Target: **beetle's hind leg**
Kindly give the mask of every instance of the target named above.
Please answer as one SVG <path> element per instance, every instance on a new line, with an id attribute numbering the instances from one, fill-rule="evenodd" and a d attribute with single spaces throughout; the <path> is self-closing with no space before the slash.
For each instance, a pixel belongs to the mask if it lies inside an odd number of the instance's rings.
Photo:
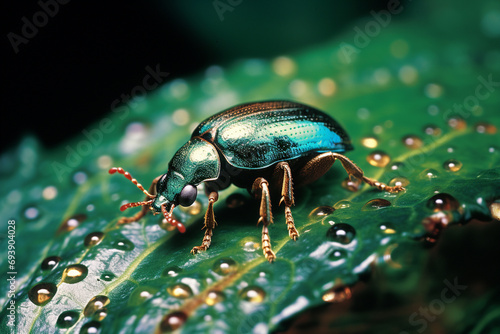
<path id="1" fill-rule="evenodd" d="M 269 184 L 264 178 L 258 177 L 254 182 L 252 186 L 252 191 L 256 197 L 260 197 L 261 201 L 260 208 L 260 217 L 258 223 L 263 222 L 262 237 L 262 245 L 263 253 L 269 262 L 273 262 L 276 257 L 274 252 L 272 251 L 271 246 L 269 234 L 268 227 L 273 221 L 272 213 L 271 208 L 271 201 L 269 191 Z"/>
<path id="2" fill-rule="evenodd" d="M 205 219 L 204 228 L 206 229 L 202 243 L 200 246 L 195 246 L 191 251 L 192 254 L 195 254 L 201 251 L 206 251 L 209 247 L 211 243 L 211 239 L 213 232 L 213 230 L 217 224 L 215 218 L 213 208 L 214 203 L 218 200 L 218 193 L 214 191 L 208 195 L 209 200 L 208 207 L 205 215 Z"/>
<path id="3" fill-rule="evenodd" d="M 275 175 L 278 174 L 283 173 L 281 178 L 280 178 L 282 186 L 281 189 L 281 198 L 279 204 L 284 203 L 285 205 L 285 215 L 288 232 L 291 239 L 297 240 L 299 234 L 295 226 L 294 221 L 291 210 L 291 208 L 294 204 L 293 188 L 292 181 L 291 168 L 287 162 L 281 162 L 276 165 L 275 171 Z"/>
<path id="4" fill-rule="evenodd" d="M 130 217 L 123 217 L 119 218 L 118 223 L 119 224 L 128 224 L 134 222 L 136 222 L 147 214 L 150 209 L 149 205 L 147 205 L 141 207 L 141 211 L 137 212 L 137 213 Z M 162 175 L 160 175 L 153 180 L 150 187 L 148 191 L 150 194 L 155 195 L 156 193 L 156 185 L 161 176 Z M 146 196 L 145 200 L 150 200 L 149 196 Z"/>

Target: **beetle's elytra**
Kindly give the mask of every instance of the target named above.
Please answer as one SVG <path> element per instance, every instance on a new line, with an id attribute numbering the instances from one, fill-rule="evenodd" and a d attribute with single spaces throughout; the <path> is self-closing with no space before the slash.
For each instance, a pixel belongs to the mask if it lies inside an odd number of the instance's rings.
<path id="1" fill-rule="evenodd" d="M 305 185 L 316 180 L 328 171 L 337 158 L 348 174 L 384 191 L 398 192 L 404 189 L 400 186 L 390 187 L 382 183 L 364 176 L 362 170 L 341 153 L 353 149 L 349 137 L 342 127 L 330 116 L 310 106 L 288 101 L 267 101 L 239 105 L 218 113 L 204 121 L 195 129 L 189 141 L 177 151 L 170 162 L 166 173 L 154 179 L 148 192 L 127 172 L 120 168 L 110 168 L 110 173 L 118 172 L 124 175 L 146 194 L 146 200 L 122 205 L 121 210 L 142 205 L 143 209 L 132 217 L 122 217 L 118 223 L 130 223 L 138 220 L 151 210 L 156 214 L 161 212 L 170 224 L 176 225 L 181 232 L 185 230 L 184 226 L 172 218 L 172 212 L 175 206 L 189 206 L 195 201 L 197 194 L 197 185 L 203 182 L 207 191 L 209 202 L 205 217 L 205 234 L 201 245 L 192 249 L 192 254 L 207 250 L 211 243 L 212 232 L 216 224 L 212 205 L 218 200 L 218 191 L 226 188 L 231 184 L 246 188 L 260 200 L 260 217 L 258 223 L 263 222 L 262 239 L 262 248 L 267 261 L 272 262 L 276 257 L 271 248 L 268 226 L 273 222 L 271 208 L 270 188 L 278 188 L 281 194 L 280 204 L 284 203 L 286 223 L 290 237 L 295 241 L 299 235 L 295 226 L 291 211 L 294 201 L 292 179 L 295 186 Z"/>

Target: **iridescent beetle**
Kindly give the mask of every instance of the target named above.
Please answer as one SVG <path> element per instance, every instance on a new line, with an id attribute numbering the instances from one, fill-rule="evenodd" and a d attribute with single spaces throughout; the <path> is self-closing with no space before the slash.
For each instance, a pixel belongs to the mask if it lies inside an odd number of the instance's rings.
<path id="1" fill-rule="evenodd" d="M 342 127 L 330 116 L 310 106 L 288 101 L 267 101 L 239 105 L 221 112 L 202 122 L 194 131 L 189 141 L 177 151 L 170 162 L 166 173 L 154 179 L 148 192 L 127 172 L 120 168 L 109 169 L 111 174 L 118 172 L 124 175 L 146 194 L 147 200 L 123 205 L 120 210 L 143 205 L 143 209 L 132 217 L 122 217 L 119 223 L 128 223 L 139 220 L 151 209 L 154 215 L 161 212 L 170 224 L 177 226 L 180 232 L 184 232 L 185 228 L 181 223 L 173 220 L 172 213 L 175 206 L 190 206 L 196 199 L 198 185 L 204 181 L 209 201 L 204 220 L 206 231 L 201 245 L 192 249 L 192 254 L 207 250 L 211 243 L 212 232 L 216 224 L 212 205 L 218 200 L 218 191 L 226 188 L 231 184 L 246 188 L 260 200 L 260 216 L 258 223 L 263 222 L 262 237 L 262 248 L 267 261 L 272 262 L 276 257 L 271 248 L 268 226 L 273 222 L 270 191 L 275 188 L 280 194 L 280 204 L 285 204 L 285 218 L 290 238 L 296 240 L 299 234 L 295 226 L 291 211 L 294 201 L 292 182 L 292 175 L 295 186 L 301 186 L 315 181 L 327 172 L 333 164 L 338 159 L 350 177 L 352 176 L 384 191 L 397 192 L 404 190 L 400 185 L 392 187 L 364 176 L 361 169 L 341 153 L 352 149 L 350 139 Z"/>

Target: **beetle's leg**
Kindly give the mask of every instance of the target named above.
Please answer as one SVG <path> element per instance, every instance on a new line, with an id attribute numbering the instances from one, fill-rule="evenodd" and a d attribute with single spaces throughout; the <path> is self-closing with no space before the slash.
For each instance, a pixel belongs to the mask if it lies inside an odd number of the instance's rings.
<path id="1" fill-rule="evenodd" d="M 204 228 L 206 228 L 205 234 L 201 245 L 194 247 L 191 251 L 192 254 L 195 254 L 201 251 L 206 251 L 209 247 L 211 243 L 212 232 L 216 225 L 217 224 L 215 218 L 213 208 L 214 203 L 218 200 L 218 193 L 214 191 L 211 191 L 208 197 L 209 199 L 208 207 L 205 216 L 205 223 Z"/>
<path id="2" fill-rule="evenodd" d="M 257 178 L 254 182 L 252 186 L 252 191 L 256 196 L 261 198 L 260 211 L 260 217 L 258 223 L 263 222 L 262 237 L 262 245 L 263 253 L 269 262 L 273 262 L 276 257 L 274 252 L 272 251 L 271 246 L 269 234 L 268 227 L 273 221 L 271 209 L 271 203 L 269 191 L 269 183 L 263 178 Z"/>
<path id="3" fill-rule="evenodd" d="M 292 181 L 291 168 L 287 162 L 279 162 L 276 167 L 275 172 L 283 171 L 281 197 L 279 204 L 280 206 L 283 201 L 285 204 L 285 214 L 286 222 L 290 238 L 294 240 L 294 241 L 298 238 L 299 234 L 295 227 L 294 220 L 291 212 L 291 208 L 294 204 L 293 188 Z"/>
<path id="4" fill-rule="evenodd" d="M 362 180 L 370 185 L 375 187 L 382 191 L 386 191 L 392 193 L 403 191 L 405 189 L 401 186 L 394 186 L 392 187 L 385 184 L 376 180 L 364 176 L 363 171 L 353 162 L 343 155 L 333 152 L 329 152 L 334 159 L 339 159 L 349 176 L 353 176 L 358 179 Z"/>
<path id="5" fill-rule="evenodd" d="M 126 224 L 138 221 L 140 219 L 146 215 L 150 209 L 150 207 L 148 206 L 142 206 L 141 211 L 137 212 L 137 213 L 130 217 L 122 217 L 118 220 L 118 224 Z M 150 194 L 155 195 L 156 193 L 156 185 L 161 176 L 162 175 L 160 175 L 153 180 L 151 185 L 148 191 Z M 146 200 L 150 199 L 147 195 Z"/>

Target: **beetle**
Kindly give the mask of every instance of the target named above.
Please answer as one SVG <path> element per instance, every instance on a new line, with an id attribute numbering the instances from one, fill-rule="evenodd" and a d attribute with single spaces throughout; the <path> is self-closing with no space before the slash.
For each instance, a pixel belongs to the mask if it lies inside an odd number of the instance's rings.
<path id="1" fill-rule="evenodd" d="M 276 257 L 272 250 L 268 227 L 273 221 L 271 209 L 271 188 L 276 188 L 280 194 L 279 206 L 284 203 L 285 219 L 289 235 L 294 241 L 299 237 L 290 208 L 294 205 L 293 185 L 297 187 L 311 183 L 326 173 L 336 160 L 340 161 L 347 174 L 383 191 L 396 192 L 404 190 L 400 185 L 392 187 L 365 176 L 362 170 L 342 153 L 353 149 L 349 136 L 339 123 L 328 115 L 310 106 L 290 101 L 265 101 L 238 105 L 216 114 L 202 122 L 194 131 L 190 140 L 177 151 L 169 163 L 167 172 L 154 179 L 148 192 L 127 172 L 120 168 L 110 168 L 110 174 L 118 172 L 124 175 L 146 194 L 146 200 L 122 205 L 121 210 L 142 205 L 143 209 L 132 217 L 122 217 L 118 222 L 123 224 L 138 221 L 150 210 L 155 214 L 162 213 L 167 222 L 177 227 L 181 233 L 186 228 L 171 215 L 176 206 L 189 206 L 197 199 L 197 185 L 203 182 L 207 193 L 209 202 L 204 218 L 205 235 L 201 244 L 190 251 L 194 254 L 209 248 L 216 223 L 213 206 L 218 199 L 218 192 L 226 188 L 231 184 L 248 189 L 260 202 L 259 218 L 258 223 L 263 223 L 261 243 L 264 255 L 269 262 L 273 262 Z"/>

